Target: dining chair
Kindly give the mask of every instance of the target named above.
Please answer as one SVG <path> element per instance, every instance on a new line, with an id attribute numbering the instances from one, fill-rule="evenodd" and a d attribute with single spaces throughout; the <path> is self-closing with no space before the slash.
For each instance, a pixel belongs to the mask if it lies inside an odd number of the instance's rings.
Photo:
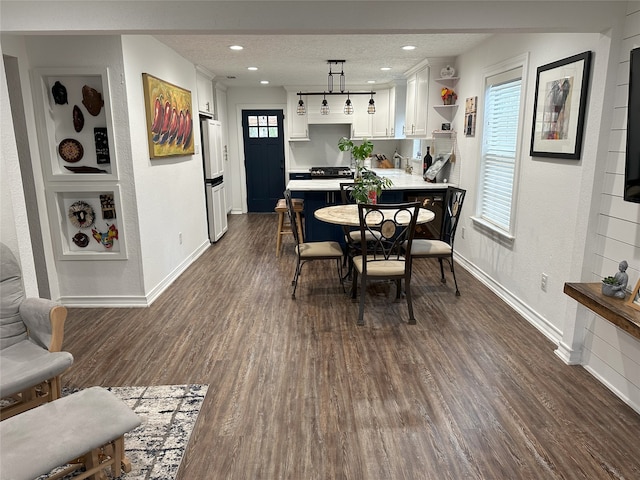
<path id="1" fill-rule="evenodd" d="M 316 260 L 336 260 L 339 280 L 344 292 L 344 287 L 342 275 L 342 267 L 343 253 L 342 248 L 338 242 L 332 241 L 325 241 L 303 242 L 300 237 L 297 222 L 296 214 L 290 190 L 285 190 L 284 194 L 290 219 L 291 227 L 295 241 L 295 249 L 297 261 L 294 277 L 292 281 L 293 290 L 291 299 L 295 299 L 295 295 L 302 268 L 305 263 Z"/>
<path id="2" fill-rule="evenodd" d="M 361 233 L 360 229 L 354 229 L 348 226 L 342 226 L 344 234 L 346 249 L 345 262 L 348 262 L 348 271 L 345 278 L 350 278 L 353 270 L 353 258 L 361 253 Z M 341 199 L 343 204 L 356 204 L 355 200 L 351 194 L 354 188 L 354 182 L 348 183 L 340 183 L 340 187 Z M 366 232 L 367 245 L 376 240 L 377 232 Z"/>
<path id="3" fill-rule="evenodd" d="M 449 186 L 445 195 L 444 208 L 440 239 L 414 239 L 413 243 L 403 245 L 404 252 L 410 252 L 410 257 L 415 258 L 437 258 L 440 264 L 441 276 L 441 282 L 446 284 L 446 279 L 444 273 L 443 260 L 447 260 L 450 266 L 454 281 L 455 287 L 455 295 L 460 296 L 455 273 L 453 257 L 453 249 L 455 236 L 464 199 L 466 194 L 466 190 Z"/>
<path id="4" fill-rule="evenodd" d="M 416 324 L 413 310 L 410 287 L 411 277 L 411 257 L 403 253 L 402 246 L 406 244 L 410 249 L 412 243 L 417 219 L 420 206 L 419 202 L 398 204 L 358 204 L 358 208 L 361 237 L 361 251 L 366 253 L 353 257 L 354 270 L 352 288 L 352 298 L 356 299 L 358 274 L 361 276 L 359 314 L 357 324 L 364 325 L 364 310 L 367 282 L 371 280 L 381 280 L 388 279 L 396 281 L 396 299 L 400 299 L 403 279 L 409 314 L 409 324 Z M 367 241 L 367 234 L 371 235 L 373 242 Z"/>

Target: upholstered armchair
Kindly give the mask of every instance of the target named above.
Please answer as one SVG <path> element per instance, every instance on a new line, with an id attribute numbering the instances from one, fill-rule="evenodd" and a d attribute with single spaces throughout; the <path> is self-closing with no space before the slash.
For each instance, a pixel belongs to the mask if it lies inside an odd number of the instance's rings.
<path id="1" fill-rule="evenodd" d="M 67 314 L 66 308 L 50 300 L 38 298 L 25 298 L 21 269 L 14 255 L 6 245 L 0 243 L 0 396 L 1 400 L 0 419 L 5 419 L 39 405 L 60 398 L 60 375 L 74 362 L 71 353 L 61 351 L 64 332 L 64 324 Z"/>

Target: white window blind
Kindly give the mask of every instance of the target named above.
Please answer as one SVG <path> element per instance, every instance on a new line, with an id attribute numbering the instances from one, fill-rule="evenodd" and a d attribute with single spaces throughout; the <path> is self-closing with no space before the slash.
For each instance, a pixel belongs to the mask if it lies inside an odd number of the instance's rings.
<path id="1" fill-rule="evenodd" d="M 522 68 L 517 69 L 495 75 L 486 79 L 485 102 L 486 107 L 484 120 L 482 165 L 480 183 L 479 215 L 481 219 L 510 234 L 512 222 L 512 212 L 514 193 L 514 184 L 518 142 Z"/>

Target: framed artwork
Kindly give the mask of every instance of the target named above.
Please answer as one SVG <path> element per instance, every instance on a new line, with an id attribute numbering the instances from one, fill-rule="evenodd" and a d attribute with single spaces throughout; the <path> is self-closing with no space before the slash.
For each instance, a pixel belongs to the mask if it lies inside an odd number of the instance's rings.
<path id="1" fill-rule="evenodd" d="M 530 155 L 534 156 L 578 160 L 581 155 L 582 139 L 592 52 L 587 51 L 537 68 L 534 110 Z"/>
<path id="2" fill-rule="evenodd" d="M 195 151 L 193 137 L 192 96 L 190 91 L 159 79 L 147 73 L 142 73 L 143 81 L 145 108 L 147 120 L 147 131 L 150 159 L 174 156 L 193 155 Z"/>
<path id="3" fill-rule="evenodd" d="M 626 301 L 627 305 L 637 310 L 640 310 L 640 279 L 636 284 L 630 296 Z"/>
<path id="4" fill-rule="evenodd" d="M 477 109 L 477 96 L 466 98 L 465 105 L 465 123 L 464 130 L 465 136 L 475 136 L 476 123 Z"/>

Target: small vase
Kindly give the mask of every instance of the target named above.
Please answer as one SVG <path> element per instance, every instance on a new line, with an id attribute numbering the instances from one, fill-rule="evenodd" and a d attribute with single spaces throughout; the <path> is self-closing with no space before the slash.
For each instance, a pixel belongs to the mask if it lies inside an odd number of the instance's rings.
<path id="1" fill-rule="evenodd" d="M 443 104 L 446 105 L 452 105 L 454 104 L 454 100 L 452 96 L 448 96 L 448 97 L 443 98 Z"/>

